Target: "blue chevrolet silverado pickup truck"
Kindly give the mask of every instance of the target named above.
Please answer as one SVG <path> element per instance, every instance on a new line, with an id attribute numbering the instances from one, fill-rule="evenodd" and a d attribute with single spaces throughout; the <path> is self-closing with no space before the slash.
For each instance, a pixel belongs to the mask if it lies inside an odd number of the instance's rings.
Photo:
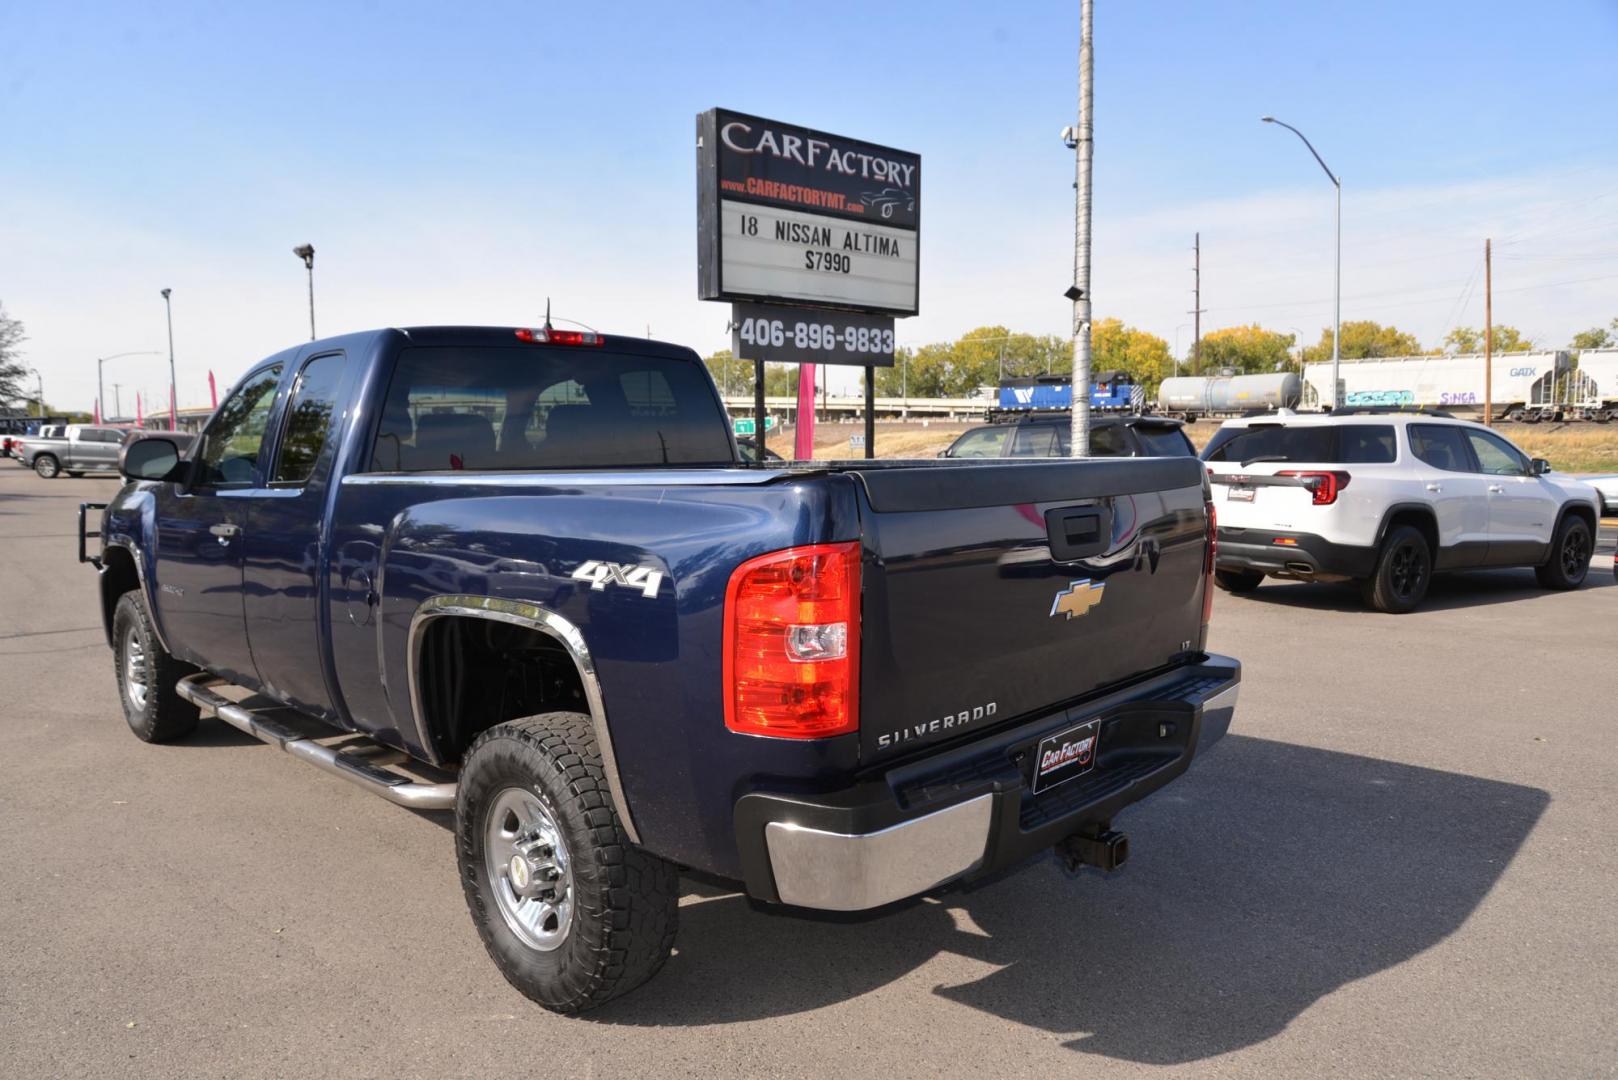
<path id="1" fill-rule="evenodd" d="M 1013 461 L 745 462 L 707 369 L 691 350 L 646 340 L 546 328 L 438 328 L 371 331 L 299 345 L 255 365 L 228 394 L 189 453 L 157 435 L 123 450 L 125 485 L 80 526 L 81 557 L 98 565 L 104 619 L 127 723 L 146 742 L 184 738 L 207 714 L 405 807 L 455 811 L 456 858 L 471 914 L 491 956 L 511 983 L 548 1009 L 579 1012 L 638 986 L 658 970 L 673 945 L 681 869 L 727 878 L 762 902 L 844 911 L 869 909 L 984 876 L 1053 848 L 1071 866 L 1117 867 L 1129 851 L 1114 815 L 1175 778 L 1230 725 L 1241 671 L 1235 660 L 1205 653 L 1214 527 L 1202 465 L 1193 458 Z"/>

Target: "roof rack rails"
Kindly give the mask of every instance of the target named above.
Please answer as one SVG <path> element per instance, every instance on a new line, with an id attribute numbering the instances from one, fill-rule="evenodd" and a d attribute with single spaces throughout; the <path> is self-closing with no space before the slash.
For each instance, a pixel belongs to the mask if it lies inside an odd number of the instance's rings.
<path id="1" fill-rule="evenodd" d="M 1416 406 L 1344 406 L 1328 409 L 1326 414 L 1335 416 L 1354 415 L 1418 415 L 1449 419 L 1458 419 L 1451 412 Z"/>

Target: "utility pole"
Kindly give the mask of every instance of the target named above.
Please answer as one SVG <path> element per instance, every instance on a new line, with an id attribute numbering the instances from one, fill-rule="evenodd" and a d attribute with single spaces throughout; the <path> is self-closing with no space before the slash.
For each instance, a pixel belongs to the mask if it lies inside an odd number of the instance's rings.
<path id="1" fill-rule="evenodd" d="M 1093 0 L 1080 0 L 1080 17 L 1078 124 L 1070 145 L 1076 152 L 1075 205 L 1075 259 L 1073 284 L 1066 294 L 1073 304 L 1073 365 L 1070 452 L 1072 457 L 1088 457 L 1090 452 L 1090 389 L 1092 304 L 1091 293 L 1091 182 L 1093 151 Z"/>
<path id="2" fill-rule="evenodd" d="M 1194 310 L 1190 313 L 1194 315 L 1193 370 L 1193 376 L 1201 375 L 1200 358 L 1200 317 L 1204 312 L 1200 302 L 1200 232 L 1196 232 L 1194 238 Z"/>
<path id="3" fill-rule="evenodd" d="M 1492 427 L 1493 418 L 1492 397 L 1492 348 L 1493 340 L 1492 317 L 1492 246 L 1490 237 L 1485 240 L 1485 276 L 1486 280 L 1485 293 L 1485 424 Z"/>
<path id="4" fill-rule="evenodd" d="M 121 384 L 114 382 L 115 398 L 115 410 L 114 415 L 122 418 L 121 405 Z"/>

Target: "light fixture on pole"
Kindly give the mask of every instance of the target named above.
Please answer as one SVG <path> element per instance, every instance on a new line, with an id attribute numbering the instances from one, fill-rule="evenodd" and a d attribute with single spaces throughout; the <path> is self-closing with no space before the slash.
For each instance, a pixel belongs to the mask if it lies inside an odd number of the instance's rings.
<path id="1" fill-rule="evenodd" d="M 1341 297 L 1340 282 L 1341 260 L 1341 182 L 1339 177 L 1333 173 L 1303 133 L 1294 127 L 1271 116 L 1261 117 L 1262 122 L 1276 124 L 1291 131 L 1304 143 L 1333 184 L 1336 190 L 1336 254 L 1334 272 L 1334 308 L 1331 399 L 1333 409 L 1338 406 L 1340 350 L 1340 305 Z"/>
<path id="2" fill-rule="evenodd" d="M 170 395 L 170 432 L 177 430 L 176 416 L 177 408 L 176 400 L 177 390 L 176 382 L 172 326 L 171 289 L 166 287 L 159 291 L 165 302 L 168 332 L 169 354 L 169 362 L 171 378 Z"/>
<path id="3" fill-rule="evenodd" d="M 311 341 L 316 339 L 314 300 L 312 274 L 315 252 L 314 246 L 306 243 L 292 248 L 293 254 L 302 260 L 308 273 L 308 286 L 311 333 Z"/>

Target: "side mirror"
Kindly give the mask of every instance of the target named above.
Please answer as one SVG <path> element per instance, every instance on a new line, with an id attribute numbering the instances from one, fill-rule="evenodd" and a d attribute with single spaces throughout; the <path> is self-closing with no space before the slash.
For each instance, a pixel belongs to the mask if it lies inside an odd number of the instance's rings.
<path id="1" fill-rule="evenodd" d="M 1541 476 L 1549 473 L 1553 470 L 1550 463 L 1547 459 L 1541 458 L 1533 458 L 1530 464 L 1530 474 L 1534 476 Z"/>
<path id="2" fill-rule="evenodd" d="M 181 461 L 179 448 L 176 443 L 166 438 L 150 437 L 137 439 L 126 446 L 121 453 L 119 468 L 122 475 L 128 480 L 164 480 L 179 466 Z"/>

